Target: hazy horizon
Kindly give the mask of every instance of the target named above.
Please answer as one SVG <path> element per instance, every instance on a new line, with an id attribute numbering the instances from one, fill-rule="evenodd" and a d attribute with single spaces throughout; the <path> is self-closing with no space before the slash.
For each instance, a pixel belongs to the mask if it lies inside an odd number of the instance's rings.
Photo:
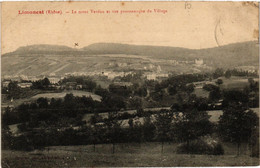
<path id="1" fill-rule="evenodd" d="M 54 46 L 61 46 L 68 47 L 72 49 L 80 50 L 86 47 L 96 44 L 112 44 L 125 45 L 142 46 L 160 47 L 169 47 L 185 49 L 195 50 L 199 50 L 201 49 L 188 48 L 175 46 L 171 46 L 155 45 L 143 45 L 124 43 L 108 42 L 95 42 L 97 43 L 92 43 L 88 45 L 79 47 L 67 46 L 68 45 L 54 44 L 33 44 L 24 46 L 20 46 L 14 50 L 9 52 L 3 53 L 1 54 L 5 54 L 14 52 L 20 48 L 22 47 L 37 46 L 45 45 Z M 227 44 L 220 46 L 211 47 L 205 48 L 200 48 L 203 49 L 210 49 L 214 48 L 221 47 L 234 44 L 243 43 L 247 43 L 254 42 L 258 43 L 259 42 L 255 40 L 253 41 L 248 41 L 232 43 Z"/>

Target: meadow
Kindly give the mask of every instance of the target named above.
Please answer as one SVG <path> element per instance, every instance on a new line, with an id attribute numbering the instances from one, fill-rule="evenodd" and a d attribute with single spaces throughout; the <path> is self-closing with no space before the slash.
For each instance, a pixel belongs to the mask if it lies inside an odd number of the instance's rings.
<path id="1" fill-rule="evenodd" d="M 93 145 L 75 146 L 59 146 L 47 147 L 43 150 L 38 150 L 30 152 L 13 151 L 5 150 L 2 151 L 2 168 L 14 167 L 18 168 L 35 167 L 39 168 L 48 167 L 108 167 L 132 167 L 153 166 L 160 167 L 165 166 L 169 167 L 178 166 L 251 166 L 259 165 L 259 159 L 248 156 L 250 152 L 247 145 L 243 144 L 241 150 L 241 155 L 237 156 L 236 153 L 236 144 L 224 143 L 223 146 L 225 151 L 225 155 L 212 155 L 176 154 L 176 150 L 177 144 L 173 143 L 165 143 L 163 153 L 161 153 L 161 144 L 156 142 L 152 142 L 150 143 L 138 143 L 116 144 L 114 154 L 111 153 L 112 149 L 112 144 L 97 144 L 94 151 Z"/>
<path id="2" fill-rule="evenodd" d="M 242 77 L 232 76 L 232 77 L 228 79 L 223 77 L 219 78 L 223 80 L 223 84 L 220 85 L 220 88 L 223 89 L 242 89 L 249 85 L 248 78 L 250 77 Z M 259 82 L 259 78 L 253 78 L 255 82 Z"/>
<path id="3" fill-rule="evenodd" d="M 59 98 L 63 98 L 67 95 L 65 94 L 70 94 L 70 93 L 74 95 L 74 96 L 78 96 L 80 97 L 84 96 L 88 97 L 90 96 L 94 99 L 92 100 L 101 101 L 101 97 L 93 93 L 84 91 L 76 90 L 67 90 L 59 93 L 46 93 L 38 94 L 30 98 L 30 99 L 35 100 L 36 100 L 41 97 L 48 98 L 46 99 L 57 98 L 55 99 Z"/>

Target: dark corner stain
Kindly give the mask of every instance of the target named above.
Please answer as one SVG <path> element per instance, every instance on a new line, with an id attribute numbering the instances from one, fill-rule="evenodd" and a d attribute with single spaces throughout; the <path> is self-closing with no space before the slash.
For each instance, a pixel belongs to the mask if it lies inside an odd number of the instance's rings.
<path id="1" fill-rule="evenodd" d="M 123 2 L 121 2 L 121 6 L 124 6 L 126 4 Z"/>
<path id="2" fill-rule="evenodd" d="M 70 0 L 68 2 L 68 3 L 72 3 L 74 1 Z"/>
<path id="3" fill-rule="evenodd" d="M 259 7 L 258 2 L 249 1 L 245 1 L 241 3 L 243 4 L 241 5 L 246 6 L 250 6 L 258 8 Z"/>
<path id="4" fill-rule="evenodd" d="M 64 24 L 65 23 L 68 21 L 64 20 Z"/>

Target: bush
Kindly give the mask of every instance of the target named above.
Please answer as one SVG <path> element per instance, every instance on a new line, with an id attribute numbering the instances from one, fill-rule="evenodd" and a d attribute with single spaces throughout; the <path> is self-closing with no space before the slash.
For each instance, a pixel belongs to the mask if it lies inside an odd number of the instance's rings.
<path id="1" fill-rule="evenodd" d="M 31 151 L 35 148 L 33 148 L 33 144 L 30 142 L 26 136 L 22 135 L 23 136 L 15 137 L 13 138 L 13 142 L 10 146 L 10 149 L 14 150 L 27 151 Z"/>
<path id="2" fill-rule="evenodd" d="M 211 84 L 205 84 L 203 87 L 203 89 L 210 92 L 211 91 L 219 89 L 219 87 L 215 85 Z"/>
<path id="3" fill-rule="evenodd" d="M 252 157 L 256 157 L 259 158 L 259 127 L 258 127 L 254 129 L 253 130 L 249 143 L 251 148 L 251 152 L 250 156 Z"/>
<path id="4" fill-rule="evenodd" d="M 195 140 L 190 142 L 189 145 L 187 143 L 183 143 L 178 146 L 177 149 L 177 153 L 180 154 L 199 154 L 216 155 L 222 155 L 224 154 L 224 150 L 221 144 L 212 138 L 210 137 L 203 137 L 205 138 Z"/>
<path id="5" fill-rule="evenodd" d="M 250 155 L 251 157 L 255 157 L 259 158 L 259 144 L 258 142 L 258 146 L 254 148 L 253 147 Z"/>

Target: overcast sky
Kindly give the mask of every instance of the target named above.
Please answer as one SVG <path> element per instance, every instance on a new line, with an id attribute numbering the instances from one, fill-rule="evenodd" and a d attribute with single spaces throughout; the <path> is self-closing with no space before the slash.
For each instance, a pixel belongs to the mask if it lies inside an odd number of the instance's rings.
<path id="1" fill-rule="evenodd" d="M 74 47 L 74 43 L 78 43 L 80 48 L 93 43 L 102 42 L 124 43 L 128 44 L 169 46 L 190 48 L 195 49 L 214 47 L 231 43 L 257 40 L 258 24 L 258 7 L 253 4 L 247 4 L 240 2 L 192 2 L 189 4 L 183 2 L 88 2 L 4 2 L 2 5 L 2 53 L 10 52 L 15 50 L 21 46 L 36 44 L 52 44 L 65 45 L 70 47 Z M 128 14 L 116 14 L 112 13 L 108 14 L 72 14 L 70 10 L 79 11 L 92 10 L 98 10 L 136 10 L 152 10 L 152 13 Z M 63 15 L 19 15 L 17 11 L 48 10 L 63 10 Z M 160 9 L 167 10 L 167 13 L 154 13 L 153 9 Z M 65 11 L 70 11 L 67 15 Z"/>

